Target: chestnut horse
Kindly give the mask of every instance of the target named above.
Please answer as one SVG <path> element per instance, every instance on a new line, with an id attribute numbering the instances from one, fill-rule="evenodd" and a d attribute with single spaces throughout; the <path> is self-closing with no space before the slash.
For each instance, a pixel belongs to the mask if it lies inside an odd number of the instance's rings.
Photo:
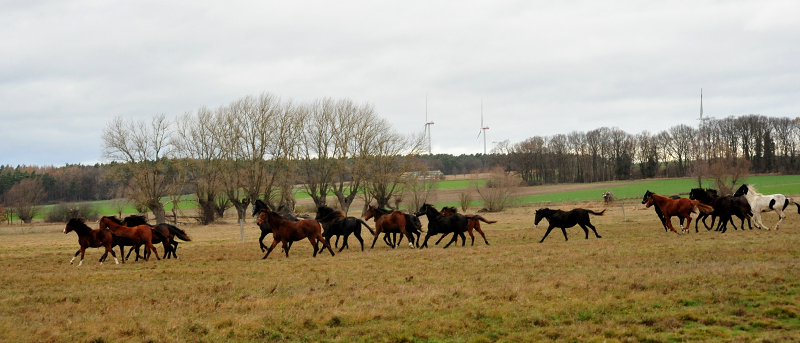
<path id="1" fill-rule="evenodd" d="M 667 225 L 671 231 L 678 233 L 671 223 L 671 216 L 678 216 L 686 219 L 686 223 L 682 230 L 684 233 L 688 233 L 691 220 L 698 217 L 702 213 L 714 213 L 713 207 L 703 204 L 696 200 L 691 200 L 687 198 L 673 199 L 658 195 L 647 190 L 643 199 L 646 203 L 646 207 L 649 208 L 655 204 L 659 207 L 665 219 Z"/>
<path id="2" fill-rule="evenodd" d="M 468 221 L 467 227 L 467 231 L 471 239 L 471 245 L 474 246 L 474 240 L 475 238 L 472 231 L 475 230 L 482 236 L 487 246 L 489 243 L 480 227 L 480 221 L 490 224 L 496 223 L 498 221 L 490 221 L 479 215 L 475 214 L 464 214 Z M 454 207 L 443 207 L 441 211 L 440 211 L 443 216 L 451 216 L 457 213 L 457 209 Z M 445 234 L 435 242 L 435 245 L 438 245 L 440 241 L 444 239 L 448 235 Z"/>
<path id="3" fill-rule="evenodd" d="M 405 213 L 396 210 L 389 213 L 386 213 L 379 210 L 374 206 L 369 205 L 364 218 L 365 221 L 374 218 L 375 224 L 375 234 L 371 248 L 374 248 L 375 243 L 381 233 L 392 233 L 399 232 L 408 239 L 409 245 L 412 249 L 415 248 L 414 238 L 406 229 L 407 220 L 406 219 Z"/>
<path id="4" fill-rule="evenodd" d="M 66 225 L 64 231 L 65 235 L 72 231 L 75 231 L 79 238 L 79 243 L 80 247 L 73 257 L 70 261 L 71 265 L 79 253 L 82 256 L 78 266 L 81 266 L 83 261 L 86 248 L 92 248 L 105 247 L 105 252 L 99 260 L 100 264 L 104 262 L 109 252 L 111 253 L 115 260 L 116 264 L 120 264 L 112 248 L 112 233 L 108 230 L 101 229 L 99 230 L 92 229 L 85 224 L 85 220 L 82 218 L 71 218 Z"/>
<path id="5" fill-rule="evenodd" d="M 129 238 L 134 245 L 145 244 L 145 261 L 149 260 L 150 253 L 155 253 L 157 259 L 160 260 L 156 249 L 153 245 L 153 231 L 149 225 L 141 225 L 133 227 L 127 227 L 119 224 L 108 217 L 104 216 L 99 220 L 100 228 L 103 229 L 107 228 L 115 235 Z"/>
<path id="6" fill-rule="evenodd" d="M 299 221 L 293 221 L 283 218 L 280 214 L 263 208 L 260 213 L 258 218 L 256 224 L 260 226 L 267 223 L 272 230 L 273 238 L 273 242 L 262 259 L 266 259 L 271 252 L 276 246 L 279 241 L 281 242 L 287 258 L 291 247 L 289 243 L 307 238 L 311 244 L 313 249 L 313 257 L 316 257 L 317 253 L 318 241 L 323 243 L 324 247 L 326 247 L 333 257 L 335 255 L 329 244 L 322 235 L 322 229 L 320 223 L 313 219 L 307 219 Z"/>

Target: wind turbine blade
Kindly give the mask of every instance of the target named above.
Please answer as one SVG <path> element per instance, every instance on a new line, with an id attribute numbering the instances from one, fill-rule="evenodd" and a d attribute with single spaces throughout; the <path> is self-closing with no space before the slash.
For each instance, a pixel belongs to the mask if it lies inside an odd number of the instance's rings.
<path id="1" fill-rule="evenodd" d="M 479 133 L 479 134 L 476 138 L 476 139 L 480 137 L 483 131 L 484 130 L 480 130 Z"/>

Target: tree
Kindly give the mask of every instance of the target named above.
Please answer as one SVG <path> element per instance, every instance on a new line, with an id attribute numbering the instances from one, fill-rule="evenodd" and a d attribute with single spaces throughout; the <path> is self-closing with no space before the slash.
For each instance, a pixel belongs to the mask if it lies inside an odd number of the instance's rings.
<path id="1" fill-rule="evenodd" d="M 28 224 L 32 222 L 33 217 L 40 213 L 40 205 L 41 200 L 46 196 L 41 180 L 34 178 L 23 180 L 9 189 L 5 194 L 6 204 L 16 216 L 20 218 L 24 223 Z"/>
<path id="2" fill-rule="evenodd" d="M 495 167 L 490 170 L 491 176 L 487 179 L 486 184 L 482 187 L 476 186 L 477 191 L 484 202 L 484 207 L 490 212 L 497 212 L 501 211 L 511 204 L 512 197 L 517 193 L 521 181 L 516 175 L 503 171 L 500 167 Z"/>
<path id="3" fill-rule="evenodd" d="M 405 136 L 394 132 L 388 123 L 383 120 L 378 120 L 382 125 L 377 125 L 373 132 L 373 138 L 368 155 L 366 168 L 367 172 L 367 189 L 377 202 L 378 207 L 388 206 L 392 197 L 402 183 L 402 174 L 413 169 L 412 161 L 405 156 L 418 154 L 424 146 L 424 138 L 422 134 Z"/>
<path id="4" fill-rule="evenodd" d="M 154 213 L 157 221 L 164 222 L 166 217 L 163 203 L 161 199 L 174 191 L 173 182 L 176 172 L 175 166 L 170 158 L 172 151 L 172 147 L 170 138 L 172 131 L 164 114 L 153 117 L 149 123 L 143 120 L 126 119 L 118 117 L 111 121 L 103 131 L 104 155 L 109 160 L 119 162 L 116 166 L 115 171 L 118 178 L 128 185 L 132 198 L 137 199 Z"/>

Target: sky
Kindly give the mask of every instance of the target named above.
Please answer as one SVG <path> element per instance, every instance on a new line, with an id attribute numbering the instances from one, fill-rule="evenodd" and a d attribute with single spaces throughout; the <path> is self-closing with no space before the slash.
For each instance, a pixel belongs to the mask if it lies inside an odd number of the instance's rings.
<path id="1" fill-rule="evenodd" d="M 702 87 L 704 115 L 719 118 L 749 114 L 794 118 L 800 115 L 800 4 L 796 1 L 320 1 L 94 1 L 5 0 L 0 7 L 0 165 L 56 165 L 104 162 L 101 133 L 115 116 L 148 120 L 159 113 L 172 118 L 203 107 L 216 108 L 248 95 L 267 93 L 300 102 L 329 97 L 368 102 L 401 133 L 418 133 L 424 130 L 426 112 L 431 122 L 432 153 L 470 154 L 483 152 L 483 139 L 478 139 L 482 102 L 489 151 L 493 141 L 518 142 L 533 136 L 592 130 L 601 126 L 618 127 L 630 133 L 664 130 L 679 124 L 697 125 Z"/>

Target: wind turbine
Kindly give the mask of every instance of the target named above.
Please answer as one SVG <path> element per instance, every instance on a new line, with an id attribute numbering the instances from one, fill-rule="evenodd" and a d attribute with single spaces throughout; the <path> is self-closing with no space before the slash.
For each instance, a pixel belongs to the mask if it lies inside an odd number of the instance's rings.
<path id="1" fill-rule="evenodd" d="M 483 121 L 483 110 L 482 99 L 481 101 L 481 128 L 479 132 L 479 134 L 477 138 L 480 138 L 481 134 L 483 134 L 484 140 L 484 155 L 486 155 L 486 135 L 485 130 L 488 130 L 489 128 L 490 127 L 485 127 Z"/>
<path id="2" fill-rule="evenodd" d="M 425 135 L 427 135 L 428 141 L 429 155 L 432 155 L 431 148 L 431 141 L 430 126 L 434 124 L 434 122 L 428 122 L 428 113 L 427 109 L 428 101 L 428 97 L 426 93 L 426 95 L 425 120 L 426 122 L 425 125 Z"/>

